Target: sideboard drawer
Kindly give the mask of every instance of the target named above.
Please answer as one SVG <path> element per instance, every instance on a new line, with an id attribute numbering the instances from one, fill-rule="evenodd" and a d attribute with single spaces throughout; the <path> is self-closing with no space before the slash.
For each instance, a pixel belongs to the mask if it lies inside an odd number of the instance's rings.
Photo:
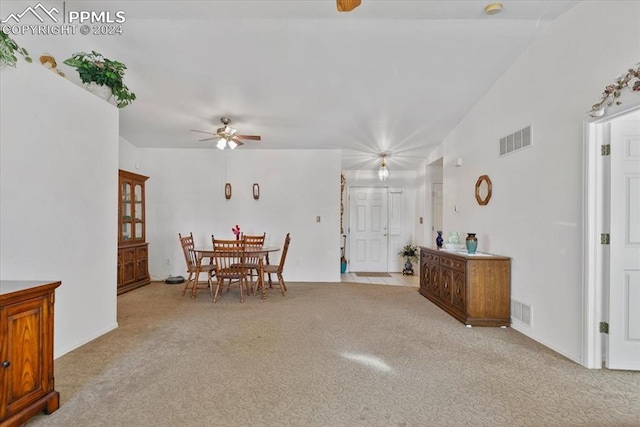
<path id="1" fill-rule="evenodd" d="M 431 263 L 435 264 L 439 264 L 440 262 L 440 257 L 437 255 L 432 254 L 427 252 L 421 252 L 422 258 L 424 260 Z"/>
<path id="2" fill-rule="evenodd" d="M 446 257 L 441 257 L 440 264 L 445 267 L 460 271 L 464 271 L 465 269 L 466 262 L 462 260 L 459 260 Z"/>

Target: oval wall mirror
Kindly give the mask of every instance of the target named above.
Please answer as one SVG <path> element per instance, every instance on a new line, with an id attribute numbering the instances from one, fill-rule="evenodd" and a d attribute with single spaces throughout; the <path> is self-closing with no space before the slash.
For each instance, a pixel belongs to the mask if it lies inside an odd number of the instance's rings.
<path id="1" fill-rule="evenodd" d="M 475 185 L 475 197 L 479 205 L 487 205 L 491 199 L 492 193 L 492 183 L 488 175 L 481 175 L 478 179 Z"/>

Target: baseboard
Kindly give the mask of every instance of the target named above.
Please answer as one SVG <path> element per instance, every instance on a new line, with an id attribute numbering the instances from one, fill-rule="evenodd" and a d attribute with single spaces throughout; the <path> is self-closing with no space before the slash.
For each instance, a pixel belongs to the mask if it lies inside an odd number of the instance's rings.
<path id="1" fill-rule="evenodd" d="M 89 337 L 85 340 L 78 342 L 67 348 L 61 351 L 54 352 L 54 360 L 88 343 L 109 332 L 118 328 L 118 323 L 116 322 L 107 328 Z M 55 341 L 55 336 L 54 339 Z"/>
<path id="2" fill-rule="evenodd" d="M 588 368 L 584 363 L 580 355 L 570 354 L 555 347 L 539 337 L 534 334 L 532 329 L 528 327 L 524 324 L 512 318 L 511 328 L 522 334 L 543 345 L 555 352 L 584 367 Z"/>

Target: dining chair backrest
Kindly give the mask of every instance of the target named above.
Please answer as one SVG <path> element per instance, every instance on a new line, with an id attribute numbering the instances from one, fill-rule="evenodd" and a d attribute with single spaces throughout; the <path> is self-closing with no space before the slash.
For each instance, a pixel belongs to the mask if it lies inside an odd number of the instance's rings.
<path id="1" fill-rule="evenodd" d="M 179 238 L 184 255 L 188 271 L 195 271 L 196 265 L 196 254 L 192 251 L 194 248 L 194 241 L 191 231 L 189 235 L 184 237 L 179 233 Z"/>
<path id="2" fill-rule="evenodd" d="M 260 247 L 264 246 L 264 244 L 266 237 L 266 232 L 261 235 L 248 235 L 242 234 L 242 236 L 245 240 L 246 246 L 256 246 Z"/>
<path id="3" fill-rule="evenodd" d="M 216 239 L 212 235 L 213 251 L 216 267 L 216 275 L 219 279 L 228 278 L 239 278 L 246 275 L 245 256 L 245 239 L 231 240 Z"/>
<path id="4" fill-rule="evenodd" d="M 278 269 L 281 273 L 282 272 L 284 267 L 285 261 L 287 254 L 289 246 L 291 240 L 290 233 L 287 233 L 280 260 Z"/>

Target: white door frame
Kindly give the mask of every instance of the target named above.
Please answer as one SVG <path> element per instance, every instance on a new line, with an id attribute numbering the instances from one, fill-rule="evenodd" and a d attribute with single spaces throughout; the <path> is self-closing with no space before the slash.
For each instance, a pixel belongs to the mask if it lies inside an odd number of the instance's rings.
<path id="1" fill-rule="evenodd" d="M 433 246 L 436 242 L 437 235 L 437 231 L 442 231 L 443 213 L 442 192 L 444 188 L 442 182 L 431 182 L 431 189 L 431 229 L 430 238 L 428 241 L 427 246 Z M 441 199 L 439 207 L 435 204 L 436 198 L 436 186 L 440 186 L 441 196 L 440 194 Z M 436 224 L 436 208 L 439 208 L 440 224 Z"/>
<path id="2" fill-rule="evenodd" d="M 605 130 L 606 124 L 615 118 L 624 115 L 640 108 L 640 98 L 627 101 L 622 105 L 610 107 L 604 117 L 584 119 L 584 157 L 583 180 L 584 197 L 583 204 L 584 221 L 583 270 L 583 358 L 582 363 L 586 368 L 597 369 L 602 368 L 603 356 L 603 341 L 599 328 L 599 322 L 605 320 L 601 317 L 603 312 L 604 262 L 604 252 L 600 243 L 600 233 L 602 233 L 603 215 L 602 209 L 604 196 L 602 187 L 603 171 L 600 148 L 607 137 Z"/>

